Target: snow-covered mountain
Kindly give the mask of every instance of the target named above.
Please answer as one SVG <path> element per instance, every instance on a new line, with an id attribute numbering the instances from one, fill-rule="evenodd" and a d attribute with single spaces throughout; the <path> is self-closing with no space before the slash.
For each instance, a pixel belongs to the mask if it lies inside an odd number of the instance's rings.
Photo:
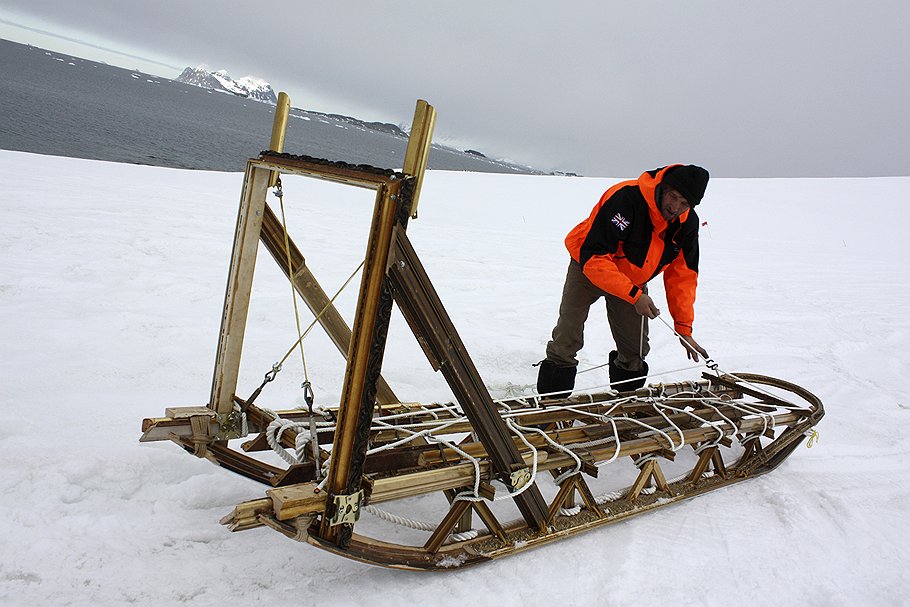
<path id="1" fill-rule="evenodd" d="M 256 77 L 248 76 L 235 80 L 224 70 L 209 71 L 204 65 L 194 68 L 188 67 L 177 77 L 177 81 L 205 88 L 225 91 L 240 96 L 267 103 L 277 104 L 277 96 L 269 83 Z"/>

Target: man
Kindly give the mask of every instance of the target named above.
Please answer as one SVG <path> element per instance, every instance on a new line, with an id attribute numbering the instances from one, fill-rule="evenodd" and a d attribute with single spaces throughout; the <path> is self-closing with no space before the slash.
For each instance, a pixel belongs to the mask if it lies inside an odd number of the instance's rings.
<path id="1" fill-rule="evenodd" d="M 555 393 L 556 398 L 568 396 L 574 387 L 578 362 L 576 355 L 583 345 L 584 326 L 591 305 L 601 297 L 606 300 L 607 318 L 617 347 L 608 357 L 611 387 L 622 391 L 638 389 L 644 385 L 648 369 L 645 359 L 649 351 L 647 319 L 654 319 L 660 312 L 647 292 L 647 282 L 663 271 L 668 307 L 689 358 L 697 362 L 699 354 L 707 359 L 708 354 L 692 337 L 699 251 L 698 246 L 699 220 L 693 208 L 702 200 L 710 177 L 706 169 L 693 165 L 673 165 L 643 173 L 638 179 L 619 183 L 605 192 L 587 219 L 571 230 L 564 241 L 571 257 L 561 302 L 558 321 L 546 349 L 546 359 L 539 364 L 538 393 Z"/>

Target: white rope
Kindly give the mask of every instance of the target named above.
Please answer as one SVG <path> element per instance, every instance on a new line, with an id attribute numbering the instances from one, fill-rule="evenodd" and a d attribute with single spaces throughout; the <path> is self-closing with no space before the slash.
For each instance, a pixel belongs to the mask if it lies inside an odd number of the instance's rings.
<path id="1" fill-rule="evenodd" d="M 277 417 L 268 424 L 265 434 L 266 439 L 270 447 L 283 459 L 290 465 L 296 464 L 303 460 L 306 447 L 310 439 L 309 430 L 306 423 L 300 422 L 293 422 L 283 418 Z M 289 429 L 297 430 L 297 435 L 295 439 L 295 454 L 293 455 L 286 450 L 280 443 L 283 432 Z"/>
<path id="2" fill-rule="evenodd" d="M 594 463 L 598 467 L 607 465 L 617 460 L 622 448 L 617 422 L 622 421 L 643 429 L 635 437 L 659 436 L 673 452 L 686 445 L 685 433 L 666 412 L 686 415 L 718 433 L 717 437 L 693 446 L 697 454 L 711 446 L 716 446 L 727 434 L 727 426 L 735 434 L 739 426 L 715 405 L 722 405 L 747 416 L 755 416 L 763 421 L 761 430 L 741 437 L 743 445 L 758 438 L 774 426 L 774 413 L 733 399 L 728 393 L 719 395 L 693 381 L 689 390 L 675 391 L 668 396 L 666 385 L 643 399 L 633 396 L 596 399 L 589 393 L 589 402 L 547 407 L 547 411 L 565 411 L 610 425 L 612 436 L 578 443 L 562 444 L 540 429 L 519 424 L 517 418 L 540 412 L 537 406 L 514 407 L 516 401 L 525 406 L 527 401 L 513 398 L 494 401 L 504 409 L 502 416 L 511 432 L 515 434 L 530 453 L 530 479 L 520 487 L 495 496 L 492 501 L 511 499 L 522 493 L 535 483 L 538 472 L 539 450 L 527 439 L 532 433 L 542 437 L 548 446 L 570 457 L 574 464 L 553 480 L 558 485 L 582 469 L 582 461 L 575 451 L 611 443 L 615 445 L 610 459 Z M 421 438 L 452 450 L 462 459 L 472 464 L 474 475 L 473 487 L 455 496 L 455 500 L 480 501 L 481 459 L 471 455 L 454 442 L 438 436 L 455 426 L 466 423 L 467 419 L 456 405 L 438 404 L 374 418 L 372 426 L 373 430 L 390 430 L 407 436 L 368 450 L 368 455 L 400 447 Z M 271 448 L 290 464 L 299 462 L 303 457 L 303 450 L 312 438 L 305 424 L 278 418 L 276 414 L 265 433 Z M 667 425 L 663 428 L 628 416 L 612 416 L 616 409 L 631 402 L 647 402 Z M 366 510 L 388 521 L 431 532 L 435 526 L 388 513 L 384 516 L 376 512 L 385 512 L 370 506 Z M 701 406 L 714 412 L 722 421 L 712 421 L 686 408 L 671 406 L 675 399 L 694 400 Z M 296 453 L 292 454 L 280 444 L 282 433 L 289 428 L 298 431 L 295 443 Z M 612 492 L 596 498 L 598 505 L 620 498 L 622 493 Z M 580 506 L 560 509 L 563 516 L 571 516 L 580 511 Z M 639 466 L 659 456 L 653 452 L 637 460 Z M 332 431 L 332 422 L 321 422 L 317 432 Z M 410 421 L 419 415 L 430 416 L 432 420 Z M 641 492 L 646 495 L 654 492 L 656 487 L 646 487 Z M 468 537 L 453 533 L 452 539 L 459 541 Z M 689 473 L 668 482 L 674 483 L 688 477 Z M 676 443 L 671 435 L 675 431 L 680 438 Z M 604 412 L 588 410 L 594 408 L 605 408 Z M 322 464 L 328 469 L 329 459 Z M 325 478 L 319 486 L 325 486 Z"/>
<path id="3" fill-rule="evenodd" d="M 377 517 L 392 523 L 409 528 L 418 530 L 431 532 L 435 530 L 436 526 L 426 522 L 410 519 L 400 516 L 391 513 L 371 505 L 365 505 L 363 510 Z"/>
<path id="4" fill-rule="evenodd" d="M 281 360 L 277 365 L 280 369 L 281 366 L 293 352 L 303 341 L 314 327 L 325 312 L 333 305 L 335 300 L 344 290 L 349 284 L 364 265 L 366 260 L 360 262 L 360 264 L 351 274 L 320 312 L 316 315 L 314 319 L 289 349 Z"/>
<path id="5" fill-rule="evenodd" d="M 520 426 L 511 419 L 506 419 L 507 426 L 511 429 L 532 453 L 532 461 L 530 477 L 521 487 L 505 494 L 493 496 L 493 502 L 516 497 L 525 491 L 536 482 L 537 471 L 538 467 L 538 451 L 525 437 L 523 433 L 519 430 Z M 479 466 L 476 467 L 475 484 L 473 494 L 465 492 L 457 495 L 453 501 L 464 500 L 474 502 L 478 502 L 486 499 L 479 495 L 479 487 L 480 475 Z"/>
<path id="6" fill-rule="evenodd" d="M 438 438 L 430 433 L 423 434 L 429 442 L 430 441 L 447 446 L 455 451 L 464 458 L 470 461 L 474 469 L 474 489 L 473 494 L 480 499 L 484 499 L 479 495 L 481 477 L 480 464 L 480 460 L 472 456 L 450 441 Z M 402 441 L 397 441 L 400 443 L 416 440 L 418 434 L 423 433 L 414 432 L 408 429 L 400 428 L 411 435 Z M 380 423 L 389 427 L 393 427 L 392 425 Z M 383 449 L 380 447 L 373 452 Z M 447 425 L 450 425 L 456 422 L 452 422 Z M 457 495 L 455 500 L 459 499 Z M 479 500 L 470 500 L 474 502 Z"/>
<path id="7" fill-rule="evenodd" d="M 422 531 L 432 532 L 436 530 L 437 526 L 425 522 L 407 518 L 394 514 L 371 505 L 365 505 L 363 510 L 374 516 L 400 526 Z M 453 542 L 466 541 L 478 537 L 480 532 L 476 529 L 472 529 L 462 532 L 455 532 L 448 535 L 448 542 Z"/>
<path id="8" fill-rule="evenodd" d="M 616 501 L 620 499 L 625 495 L 624 492 L 615 491 L 613 492 L 609 492 L 595 497 L 595 501 L 598 505 L 602 505 L 606 503 Z"/>
<path id="9" fill-rule="evenodd" d="M 553 440 L 542 430 L 538 428 L 522 426 L 514 422 L 511 422 L 515 429 L 522 432 L 533 432 L 540 436 L 555 449 L 568 455 L 575 461 L 575 466 L 554 478 L 554 484 L 561 485 L 564 480 L 578 473 L 582 467 L 581 459 L 573 452 L 568 448 Z"/>
<path id="10" fill-rule="evenodd" d="M 782 401 L 784 400 L 772 393 L 760 386 L 756 385 L 729 372 L 723 371 L 723 373 L 759 392 L 776 400 Z M 656 316 L 681 342 L 688 350 L 696 355 L 702 355 L 692 346 L 665 320 L 660 316 Z M 705 357 L 704 364 L 699 366 L 704 366 L 718 374 L 722 372 L 718 364 L 709 357 Z M 788 405 L 775 405 L 781 408 L 791 410 L 800 408 L 790 402 Z"/>

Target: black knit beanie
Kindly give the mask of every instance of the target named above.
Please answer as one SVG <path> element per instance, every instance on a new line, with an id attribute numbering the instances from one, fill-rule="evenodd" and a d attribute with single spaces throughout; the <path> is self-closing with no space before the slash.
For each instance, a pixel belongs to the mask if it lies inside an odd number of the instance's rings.
<path id="1" fill-rule="evenodd" d="M 680 165 L 672 167 L 666 171 L 661 182 L 663 184 L 673 188 L 685 197 L 691 208 L 699 204 L 704 195 L 709 179 L 709 175 L 708 171 L 701 167 L 694 165 Z"/>

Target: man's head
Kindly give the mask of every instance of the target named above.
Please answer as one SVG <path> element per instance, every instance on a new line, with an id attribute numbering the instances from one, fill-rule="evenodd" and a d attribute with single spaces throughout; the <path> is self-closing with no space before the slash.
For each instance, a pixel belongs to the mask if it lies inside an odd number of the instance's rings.
<path id="1" fill-rule="evenodd" d="M 709 179 L 709 172 L 701 167 L 694 165 L 678 165 L 670 168 L 665 172 L 661 182 L 661 191 L 660 200 L 656 201 L 665 220 L 671 221 L 690 208 L 699 204 L 704 195 Z"/>

